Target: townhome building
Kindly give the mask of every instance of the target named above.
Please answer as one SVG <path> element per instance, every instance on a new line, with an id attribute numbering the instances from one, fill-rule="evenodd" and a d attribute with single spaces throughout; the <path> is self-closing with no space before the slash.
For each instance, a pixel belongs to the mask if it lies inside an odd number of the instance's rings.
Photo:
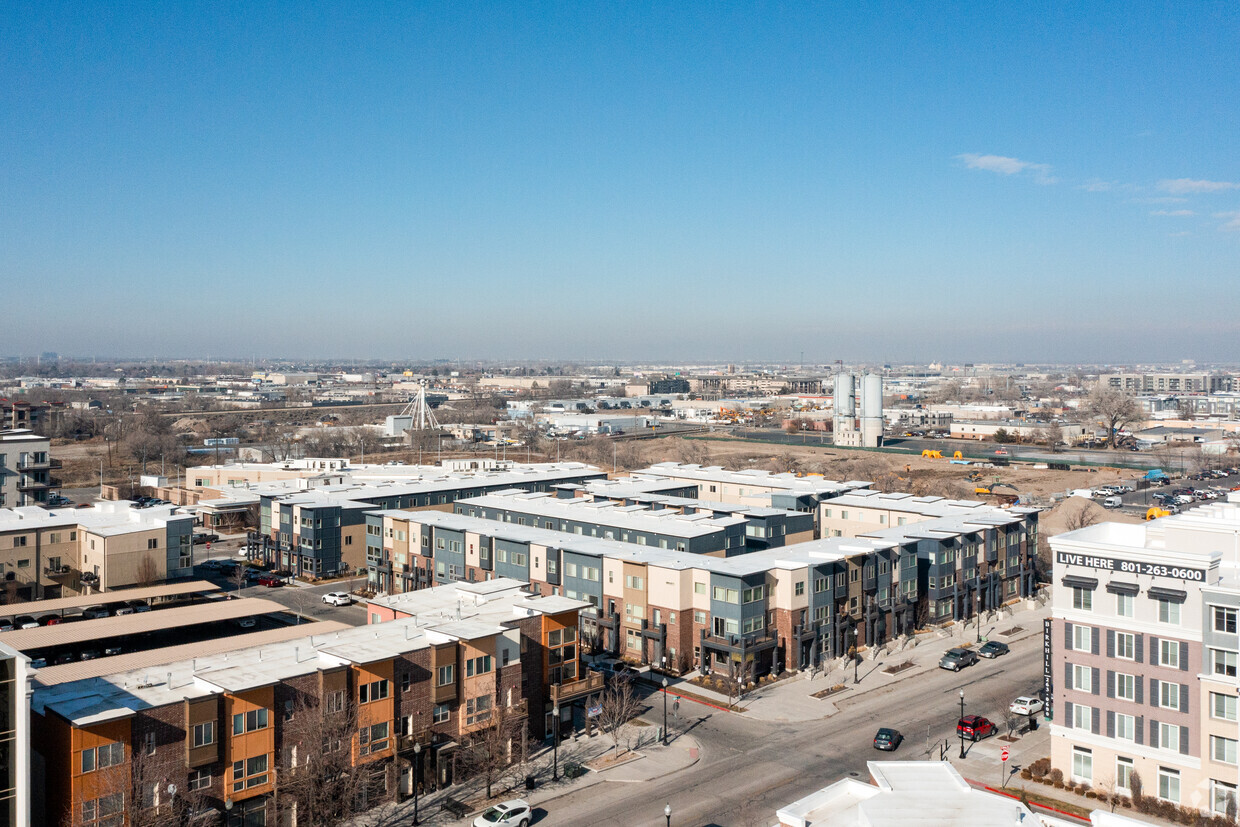
<path id="1" fill-rule="evenodd" d="M 135 813 L 248 827 L 293 823 L 309 804 L 307 785 L 332 782 L 338 774 L 355 774 L 359 783 L 350 793 L 364 807 L 456 782 L 470 762 L 471 752 L 488 729 L 503 733 L 514 761 L 524 754 L 529 736 L 541 738 L 549 699 L 572 700 L 601 690 L 601 682 L 582 675 L 577 640 L 581 601 L 529 594 L 511 580 L 475 584 L 459 583 L 401 597 L 400 608 L 372 603 L 368 626 L 310 624 L 298 638 L 281 636 L 253 644 L 243 635 L 225 649 L 213 642 L 194 654 L 176 647 L 40 669 L 31 700 L 35 777 L 34 823 L 126 825 Z M 306 777 L 300 773 L 312 757 L 334 756 L 333 778 Z"/>
<path id="2" fill-rule="evenodd" d="M 721 467 L 664 462 L 633 472 L 633 478 L 658 478 L 698 485 L 697 497 L 704 500 L 728 502 L 816 513 L 821 502 L 851 491 L 869 488 L 870 483 L 863 481 L 834 482 L 815 474 L 772 473 L 755 469 L 743 471 L 729 471 Z"/>
<path id="3" fill-rule="evenodd" d="M 1237 798 L 1237 706 L 1240 647 L 1236 619 L 1240 606 L 1240 503 L 1209 503 L 1192 511 L 1138 525 L 1102 523 L 1051 538 L 1055 559 L 1052 618 L 1046 624 L 1044 680 L 1051 703 L 1052 764 L 1074 780 L 1131 794 L 1138 776 L 1144 794 L 1209 813 L 1224 814 Z"/>
<path id="4" fill-rule="evenodd" d="M 74 595 L 85 589 L 105 590 L 192 576 L 192 515 L 175 513 L 172 506 L 137 509 L 128 501 L 98 502 L 91 507 L 49 510 L 32 506 L 0 510 L 0 567 L 6 587 L 19 599 L 28 600 Z"/>
<path id="5" fill-rule="evenodd" d="M 257 489 L 259 522 L 257 531 L 249 533 L 246 547 L 249 558 L 315 578 L 361 569 L 365 564 L 363 536 L 365 511 L 374 509 L 451 510 L 456 501 L 518 486 L 526 491 L 547 492 L 562 484 L 581 484 L 607 475 L 602 471 L 579 463 L 520 465 L 510 464 L 494 470 L 483 463 L 480 469 L 434 470 L 419 478 L 290 489 L 288 480 Z"/>
<path id="6" fill-rule="evenodd" d="M 458 500 L 454 508 L 455 512 L 489 519 L 638 544 L 717 556 L 727 556 L 746 553 L 746 519 L 732 516 L 715 516 L 710 513 L 687 513 L 674 509 L 653 510 L 643 505 L 618 505 L 607 499 L 594 500 L 585 498 L 561 499 L 549 494 L 513 489 L 492 494 Z"/>
<path id="7" fill-rule="evenodd" d="M 50 440 L 27 429 L 0 430 L 0 508 L 25 506 L 47 503 L 50 491 L 59 483 L 49 475 L 53 469 L 60 467 L 60 462 L 52 459 L 50 455 Z"/>
<path id="8" fill-rule="evenodd" d="M 5 724 L 0 730 L 0 766 L 5 769 L 0 775 L 0 823 L 8 825 L 30 825 L 31 772 L 30 763 L 30 719 L 28 699 L 33 672 L 30 667 L 30 658 L 0 642 L 0 715 Z"/>

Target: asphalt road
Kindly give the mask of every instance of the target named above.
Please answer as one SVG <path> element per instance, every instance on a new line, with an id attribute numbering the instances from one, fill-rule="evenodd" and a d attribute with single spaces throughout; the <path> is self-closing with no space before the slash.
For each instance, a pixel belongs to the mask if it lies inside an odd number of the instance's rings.
<path id="1" fill-rule="evenodd" d="M 954 728 L 960 712 L 959 691 L 965 692 L 966 714 L 981 714 L 1001 723 L 1002 711 L 1015 696 L 1038 691 L 1041 682 L 1040 637 L 1035 637 L 1015 644 L 1009 656 L 972 666 L 959 673 L 937 670 L 907 679 L 887 688 L 838 700 L 839 712 L 830 718 L 795 724 L 768 723 L 714 710 L 686 701 L 681 703 L 681 714 L 702 746 L 702 761 L 663 780 L 643 783 L 638 790 L 625 783 L 600 783 L 547 802 L 545 824 L 627 827 L 664 824 L 663 806 L 670 805 L 676 827 L 747 826 L 766 827 L 775 821 L 775 810 L 848 775 L 868 780 L 868 760 L 921 760 L 927 755 L 927 744 L 950 739 L 952 750 L 959 750 Z M 999 770 L 993 759 L 975 755 L 955 763 L 968 778 L 997 778 Z M 882 725 L 903 731 L 906 741 L 896 753 L 880 753 L 872 748 L 873 733 Z"/>

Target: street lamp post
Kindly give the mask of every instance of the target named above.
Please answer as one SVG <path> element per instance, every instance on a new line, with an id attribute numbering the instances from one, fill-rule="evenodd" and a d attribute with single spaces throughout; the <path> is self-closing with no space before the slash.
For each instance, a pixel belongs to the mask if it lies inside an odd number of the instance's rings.
<path id="1" fill-rule="evenodd" d="M 670 827 L 671 811 L 670 803 L 666 803 L 664 810 L 664 813 L 666 821 L 666 827 Z"/>
<path id="2" fill-rule="evenodd" d="M 662 742 L 665 747 L 667 744 L 667 696 L 668 680 L 665 676 L 662 680 L 663 694 L 663 723 Z"/>
<path id="3" fill-rule="evenodd" d="M 977 629 L 977 642 L 979 645 L 982 641 L 980 630 L 982 621 L 980 611 L 980 579 L 975 586 L 975 610 Z"/>
<path id="4" fill-rule="evenodd" d="M 421 749 L 420 743 L 415 741 L 413 747 L 414 759 L 413 780 L 412 778 L 414 801 L 413 825 L 419 825 L 418 805 L 419 785 L 420 778 L 419 771 L 419 756 Z"/>
<path id="5" fill-rule="evenodd" d="M 551 781 L 559 781 L 559 703 L 551 707 L 552 727 L 556 732 L 556 739 L 552 748 L 552 758 Z"/>
<path id="6" fill-rule="evenodd" d="M 859 683 L 859 662 L 858 639 L 858 632 L 856 627 L 854 626 L 852 630 L 853 636 L 853 641 L 852 654 L 854 662 L 854 684 Z"/>
<path id="7" fill-rule="evenodd" d="M 964 730 L 958 726 L 960 741 L 960 758 L 965 759 Z M 964 692 L 962 688 L 959 692 L 960 706 L 960 718 L 963 719 L 965 706 L 964 701 Z"/>

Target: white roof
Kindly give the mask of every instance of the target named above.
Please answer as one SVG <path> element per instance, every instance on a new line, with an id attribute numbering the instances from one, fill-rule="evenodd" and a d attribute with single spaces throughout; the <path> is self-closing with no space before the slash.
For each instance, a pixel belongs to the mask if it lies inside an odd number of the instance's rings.
<path id="1" fill-rule="evenodd" d="M 98 501 L 88 508 L 70 508 L 49 510 L 39 507 L 29 506 L 0 510 L 0 533 L 10 531 L 37 530 L 74 527 L 101 536 L 111 536 L 166 527 L 169 522 L 194 520 L 191 514 L 174 514 L 176 506 L 168 505 L 137 509 L 131 501 Z"/>
<path id="2" fill-rule="evenodd" d="M 570 520 L 593 523 L 611 527 L 678 537 L 696 537 L 707 536 L 726 530 L 729 526 L 742 525 L 747 521 L 734 517 L 713 517 L 709 514 L 682 514 L 673 510 L 654 510 L 638 506 L 618 506 L 609 500 L 587 500 L 583 498 L 557 499 L 554 494 L 519 490 L 509 490 L 457 500 L 457 511 L 471 506 L 506 510 L 559 520 Z"/>

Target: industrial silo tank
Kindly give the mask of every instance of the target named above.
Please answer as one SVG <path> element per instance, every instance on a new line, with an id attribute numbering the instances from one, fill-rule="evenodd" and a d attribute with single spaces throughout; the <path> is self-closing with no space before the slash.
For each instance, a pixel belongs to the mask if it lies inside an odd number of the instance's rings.
<path id="1" fill-rule="evenodd" d="M 855 399 L 854 376 L 850 373 L 838 373 L 835 378 L 834 398 L 835 416 L 855 416 Z"/>
<path id="2" fill-rule="evenodd" d="M 875 374 L 865 374 L 861 380 L 861 406 L 862 416 L 869 417 L 882 417 L 882 376 Z"/>

